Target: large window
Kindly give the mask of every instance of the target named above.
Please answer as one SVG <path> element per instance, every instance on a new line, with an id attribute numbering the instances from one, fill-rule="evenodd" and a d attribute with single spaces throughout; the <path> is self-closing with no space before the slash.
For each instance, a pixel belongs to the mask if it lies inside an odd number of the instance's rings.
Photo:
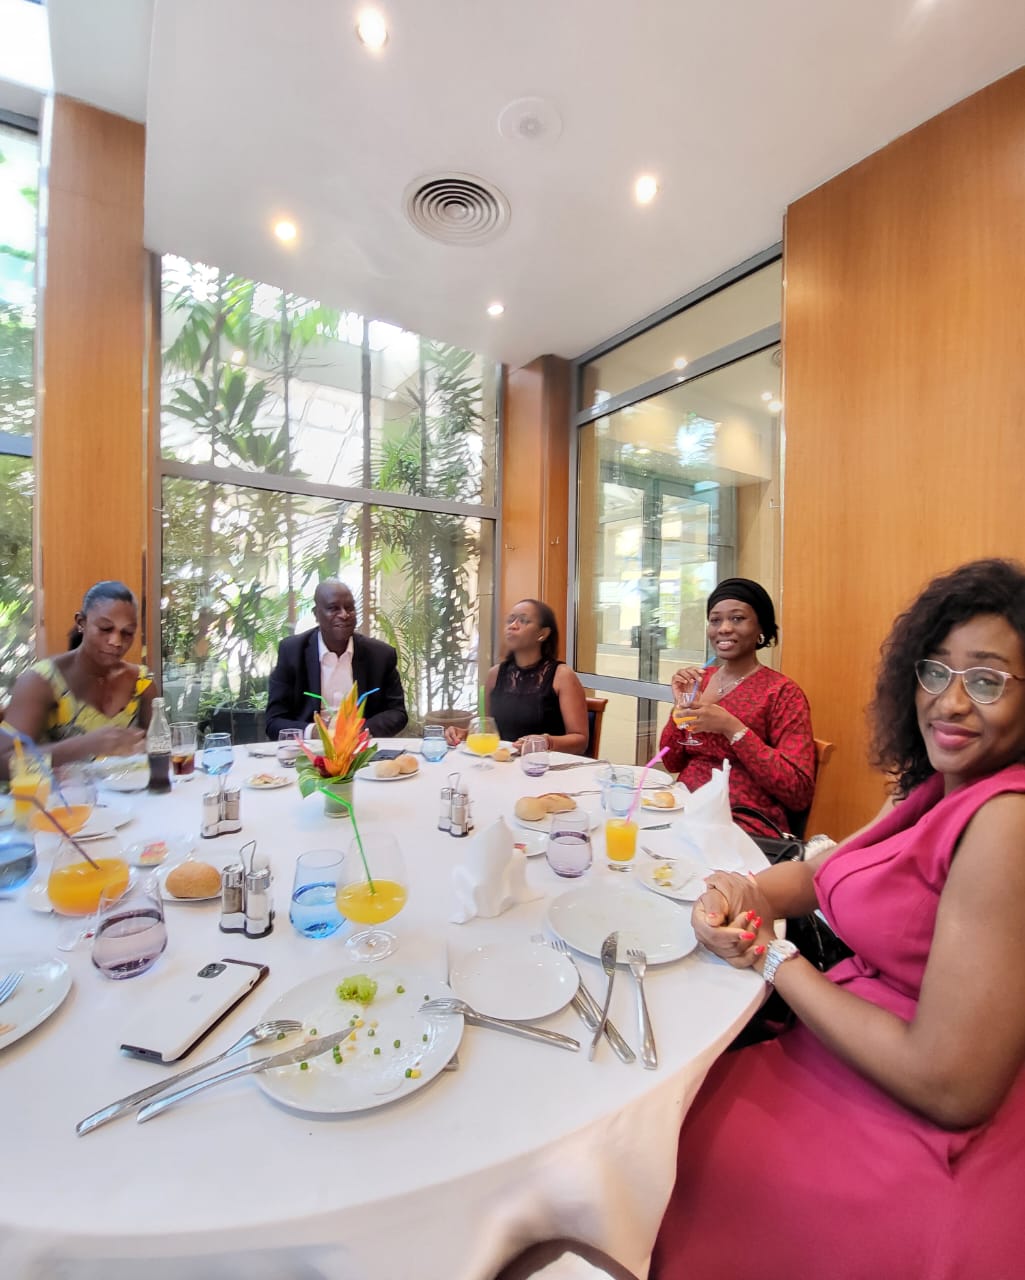
<path id="1" fill-rule="evenodd" d="M 780 335 L 781 271 L 777 260 L 753 264 L 648 329 L 603 348 L 579 363 L 577 429 L 575 664 L 585 684 L 611 699 L 603 724 L 603 749 L 618 759 L 649 758 L 666 715 L 669 679 L 678 666 L 706 661 L 704 598 L 719 579 L 736 574 L 756 578 L 775 596 L 779 572 Z"/>
<path id="2" fill-rule="evenodd" d="M 32 442 L 35 407 L 33 365 L 36 307 L 35 261 L 36 251 L 36 211 L 39 157 L 37 136 L 0 122 L 0 702 L 5 701 L 11 684 L 31 658 L 33 625 L 32 522 L 34 480 Z"/>
<path id="3" fill-rule="evenodd" d="M 279 639 L 312 625 L 311 594 L 321 576 L 340 575 L 357 595 L 363 629 L 396 645 L 412 722 L 432 711 L 472 705 L 480 667 L 490 660 L 497 439 L 495 371 L 474 354 L 210 268 L 168 257 L 163 267 L 163 552 L 162 641 L 165 688 L 176 714 L 197 713 L 204 719 L 233 706 L 237 733 L 247 711 L 260 712 Z"/>

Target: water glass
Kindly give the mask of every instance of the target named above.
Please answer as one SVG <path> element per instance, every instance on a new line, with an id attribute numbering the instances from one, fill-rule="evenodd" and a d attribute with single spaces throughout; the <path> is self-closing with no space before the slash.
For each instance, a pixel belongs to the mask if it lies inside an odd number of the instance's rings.
<path id="1" fill-rule="evenodd" d="M 29 880 L 37 865 L 35 846 L 31 837 L 17 831 L 0 834 L 0 890 L 10 890 L 17 889 Z"/>
<path id="2" fill-rule="evenodd" d="M 342 854 L 334 849 L 317 849 L 300 854 L 296 861 L 289 917 L 293 926 L 302 936 L 316 939 L 330 937 L 345 923 L 337 907 L 337 897 L 339 876 L 342 865 Z"/>
<path id="3" fill-rule="evenodd" d="M 629 766 L 618 766 L 608 765 L 598 773 L 598 784 L 601 791 L 601 802 L 603 810 L 608 810 L 608 795 L 611 787 L 619 787 L 634 788 L 634 769 Z"/>
<path id="4" fill-rule="evenodd" d="M 523 741 L 521 747 L 520 764 L 523 771 L 528 777 L 539 777 L 544 775 L 549 767 L 550 759 L 546 736 L 528 736 Z"/>
<path id="5" fill-rule="evenodd" d="M 202 763 L 203 771 L 209 775 L 220 778 L 222 787 L 224 777 L 232 768 L 234 756 L 231 735 L 226 732 L 207 733 L 204 743 Z"/>
<path id="6" fill-rule="evenodd" d="M 546 853 L 548 864 L 557 875 L 568 878 L 580 877 L 592 864 L 592 850 L 589 832 L 590 820 L 588 814 L 580 809 L 567 813 L 553 815 Z"/>
<path id="7" fill-rule="evenodd" d="M 444 727 L 440 725 L 426 725 L 423 730 L 422 754 L 425 760 L 432 762 L 438 762 L 446 758 L 448 749 L 444 734 Z"/>
<path id="8" fill-rule="evenodd" d="M 96 919 L 92 948 L 92 962 L 104 976 L 116 980 L 134 977 L 148 970 L 167 946 L 167 935 L 162 901 L 155 877 L 149 876 L 138 880 L 121 893 L 105 891 L 101 897 Z"/>
<path id="9" fill-rule="evenodd" d="M 302 749 L 300 745 L 303 735 L 303 730 L 298 728 L 287 728 L 279 731 L 278 737 L 277 758 L 280 765 L 286 768 L 294 768 Z"/>
<path id="10" fill-rule="evenodd" d="M 172 773 L 175 780 L 181 782 L 190 781 L 194 776 L 198 729 L 198 723 L 191 720 L 171 723 L 171 755 Z"/>
<path id="11" fill-rule="evenodd" d="M 635 787 L 616 784 L 609 787 L 606 794 L 606 812 L 605 833 L 607 864 L 611 870 L 627 871 L 636 853 L 638 825 L 629 815 L 635 799 Z"/>

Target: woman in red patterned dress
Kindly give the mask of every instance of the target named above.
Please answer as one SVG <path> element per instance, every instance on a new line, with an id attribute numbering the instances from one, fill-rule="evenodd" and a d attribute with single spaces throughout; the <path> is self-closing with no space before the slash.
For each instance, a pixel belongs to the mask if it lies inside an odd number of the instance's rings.
<path id="1" fill-rule="evenodd" d="M 669 748 L 663 762 L 691 791 L 708 781 L 725 760 L 730 760 L 730 805 L 745 805 L 760 810 L 782 829 L 789 830 L 792 815 L 810 808 L 815 783 L 815 750 L 808 701 L 796 682 L 757 661 L 757 651 L 776 643 L 778 631 L 773 604 L 763 586 L 747 578 L 729 578 L 718 584 L 707 600 L 708 639 L 721 665 L 708 668 L 682 668 L 672 678 L 673 699 L 681 703 L 697 690 L 692 706 L 693 722 L 678 728 L 671 717 L 662 733 L 661 746 Z M 757 835 L 774 835 L 774 831 L 746 815 L 738 815 L 737 824 Z M 690 734 L 696 735 L 697 745 L 686 744 Z"/>

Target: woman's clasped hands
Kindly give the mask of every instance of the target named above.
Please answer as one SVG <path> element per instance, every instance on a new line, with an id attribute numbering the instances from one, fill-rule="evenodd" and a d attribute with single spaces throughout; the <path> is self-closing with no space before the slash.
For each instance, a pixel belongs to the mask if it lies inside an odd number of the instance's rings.
<path id="1" fill-rule="evenodd" d="M 751 967 L 759 960 L 774 937 L 772 909 L 757 883 L 757 876 L 723 872 L 716 872 L 707 878 L 705 890 L 697 900 L 692 911 L 692 924 L 699 942 L 707 949 L 737 968 Z"/>

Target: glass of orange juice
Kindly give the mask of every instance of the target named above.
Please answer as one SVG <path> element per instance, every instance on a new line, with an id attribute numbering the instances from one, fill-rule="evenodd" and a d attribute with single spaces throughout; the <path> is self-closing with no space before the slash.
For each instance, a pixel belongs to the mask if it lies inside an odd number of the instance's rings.
<path id="1" fill-rule="evenodd" d="M 23 828 L 31 826 L 34 815 L 38 816 L 39 811 L 33 802 L 33 798 L 45 806 L 50 795 L 51 781 L 50 771 L 43 761 L 34 757 L 22 756 L 16 765 L 12 756 L 12 771 L 10 779 L 10 793 L 14 801 L 14 820 L 17 825 Z"/>
<path id="2" fill-rule="evenodd" d="M 628 871 L 636 852 L 638 824 L 629 816 L 634 800 L 634 788 L 614 784 L 608 789 L 606 803 L 607 815 L 605 825 L 606 854 L 609 868 L 618 871 Z"/>
<path id="3" fill-rule="evenodd" d="M 95 914 L 104 893 L 111 895 L 125 892 L 129 881 L 128 863 L 119 855 L 98 856 L 93 859 L 95 866 L 88 862 L 69 841 L 61 840 L 55 852 L 47 884 L 47 893 L 54 910 L 61 915 L 82 917 Z"/>
<path id="4" fill-rule="evenodd" d="M 46 803 L 46 814 L 37 810 L 30 816 L 28 825 L 31 830 L 38 832 L 65 832 L 70 835 L 75 835 L 85 827 L 92 815 L 96 800 L 96 787 L 83 765 L 62 765 L 54 769 L 52 785 Z M 49 817 L 52 813 L 53 822 Z"/>
<path id="5" fill-rule="evenodd" d="M 500 738 L 494 718 L 478 716 L 471 722 L 466 740 L 467 749 L 481 758 L 474 768 L 489 769 L 493 767 L 489 757 L 500 746 Z"/>
<path id="6" fill-rule="evenodd" d="M 354 837 L 343 855 L 341 868 L 338 874 L 337 906 L 340 914 L 351 922 L 361 925 L 377 926 L 395 917 L 405 905 L 408 894 L 408 883 L 402 854 L 396 838 L 386 832 Z M 398 941 L 390 931 L 372 927 L 353 934 L 345 945 L 356 959 L 363 961 L 381 959 L 393 953 Z"/>

